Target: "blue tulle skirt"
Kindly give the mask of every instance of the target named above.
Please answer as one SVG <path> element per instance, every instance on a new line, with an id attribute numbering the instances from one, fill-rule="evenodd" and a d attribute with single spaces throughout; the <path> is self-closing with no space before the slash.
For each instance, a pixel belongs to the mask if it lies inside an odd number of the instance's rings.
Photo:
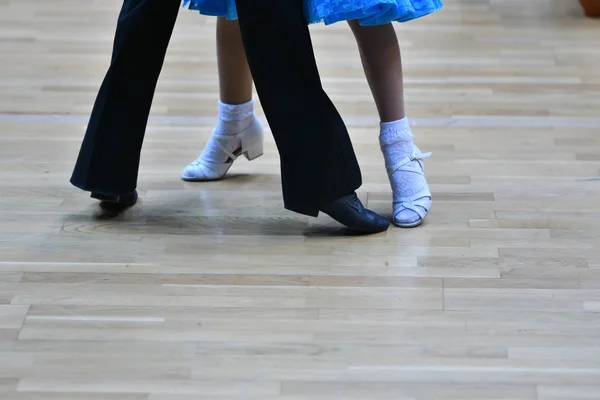
<path id="1" fill-rule="evenodd" d="M 379 25 L 394 22 L 406 22 L 432 13 L 443 8 L 442 0 L 304 0 L 305 13 L 308 23 L 312 24 L 322 22 L 327 25 L 346 20 L 358 20 L 360 25 L 365 26 Z M 237 19 L 235 0 L 184 0 L 183 6 L 209 16 L 221 16 L 231 20 Z"/>

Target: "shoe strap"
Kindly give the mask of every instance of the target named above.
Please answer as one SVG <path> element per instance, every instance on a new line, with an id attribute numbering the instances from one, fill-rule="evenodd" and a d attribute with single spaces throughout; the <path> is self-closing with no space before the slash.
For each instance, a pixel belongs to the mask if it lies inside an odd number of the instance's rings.
<path id="1" fill-rule="evenodd" d="M 406 157 L 402 159 L 398 162 L 390 166 L 387 166 L 388 174 L 392 174 L 397 171 L 402 169 L 406 165 L 411 162 L 425 159 L 430 158 L 432 154 L 431 152 L 425 153 L 418 152 L 414 152 Z"/>
<path id="2" fill-rule="evenodd" d="M 226 154 L 234 161 L 239 157 L 229 150 L 224 146 L 223 146 L 222 142 L 227 142 L 231 140 L 232 139 L 237 139 L 242 134 L 238 133 L 233 135 L 222 135 L 214 134 L 214 132 L 212 137 L 215 139 L 216 144 L 219 148 L 220 150 Z M 211 160 L 206 160 L 209 161 L 213 161 Z"/>
<path id="3" fill-rule="evenodd" d="M 231 135 L 227 135 L 217 134 L 214 130 L 209 141 L 209 145 L 213 146 L 217 146 L 219 150 L 226 154 L 232 160 L 231 162 L 235 161 L 239 157 L 229 150 L 222 144 L 233 139 L 237 139 L 245 133 L 245 129 L 244 131 Z M 207 157 L 202 155 L 193 163 L 196 165 L 201 165 L 206 168 L 218 174 L 218 172 L 215 167 L 223 164 Z"/>
<path id="4" fill-rule="evenodd" d="M 406 209 L 410 210 L 414 212 L 422 218 L 423 218 L 427 215 L 430 196 L 424 196 L 414 200 L 408 198 L 398 202 L 394 202 L 394 217 L 402 211 Z"/>
<path id="5" fill-rule="evenodd" d="M 237 156 L 223 145 L 222 142 L 226 142 L 234 139 L 238 139 L 245 135 L 247 131 L 251 129 L 256 122 L 256 117 L 253 122 L 248 125 L 249 126 L 237 133 L 225 135 L 216 133 L 215 129 L 213 131 L 209 143 L 215 143 L 218 148 L 232 159 L 231 163 L 236 160 L 239 156 Z M 194 163 L 197 165 L 202 165 L 216 173 L 218 172 L 210 165 L 215 166 L 221 165 L 223 164 L 210 159 L 205 158 L 203 153 Z"/>

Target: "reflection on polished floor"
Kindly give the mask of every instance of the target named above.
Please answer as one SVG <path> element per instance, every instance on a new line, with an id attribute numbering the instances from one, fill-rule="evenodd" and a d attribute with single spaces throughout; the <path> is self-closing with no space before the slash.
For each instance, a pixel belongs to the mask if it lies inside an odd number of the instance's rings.
<path id="1" fill-rule="evenodd" d="M 229 179 L 208 184 L 180 182 L 180 170 L 197 156 L 211 132 L 218 97 L 214 37 L 215 20 L 182 10 L 155 100 L 141 165 L 139 204 L 117 219 L 104 218 L 96 203 L 67 183 L 95 95 L 107 65 L 119 1 L 0 0 L 0 283 L 0 399 L 5 400 L 378 400 L 600 400 L 600 46 L 600 21 L 584 18 L 576 0 L 454 0 L 435 16 L 397 26 L 405 64 L 407 106 L 419 147 L 434 154 L 425 164 L 435 200 L 426 225 L 413 230 L 390 229 L 386 234 L 364 237 L 344 236 L 328 218 L 310 219 L 282 210 L 277 150 L 269 133 L 265 156 L 251 163 L 242 160 L 234 165 Z M 348 123 L 364 173 L 360 195 L 373 209 L 389 214 L 391 196 L 377 141 L 378 119 L 350 31 L 345 24 L 311 27 L 324 85 Z"/>

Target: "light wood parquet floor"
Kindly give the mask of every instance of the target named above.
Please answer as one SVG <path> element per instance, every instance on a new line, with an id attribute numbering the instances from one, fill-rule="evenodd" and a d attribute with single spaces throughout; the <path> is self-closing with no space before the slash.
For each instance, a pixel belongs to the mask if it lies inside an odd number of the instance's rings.
<path id="1" fill-rule="evenodd" d="M 119 0 L 0 0 L 0 349 L 0 399 L 5 400 L 378 400 L 600 400 L 600 21 L 584 18 L 576 0 L 453 0 L 437 15 L 397 27 L 405 64 L 407 107 L 420 148 L 434 154 L 425 164 L 435 201 L 427 224 L 415 230 L 390 229 L 387 233 L 368 237 L 344 237 L 326 217 L 314 220 L 292 214 L 282 209 L 277 153 L 271 135 L 267 135 L 266 155 L 251 164 L 241 159 L 223 182 L 196 184 L 179 181 L 180 170 L 197 156 L 210 133 L 216 110 L 217 89 L 213 19 L 182 10 L 155 100 L 140 170 L 140 204 L 117 219 L 104 218 L 96 203 L 67 183 L 94 98 L 107 66 Z M 363 170 L 362 199 L 379 212 L 390 213 L 390 193 L 377 142 L 377 117 L 350 31 L 345 24 L 311 27 L 325 87 L 348 123 Z"/>

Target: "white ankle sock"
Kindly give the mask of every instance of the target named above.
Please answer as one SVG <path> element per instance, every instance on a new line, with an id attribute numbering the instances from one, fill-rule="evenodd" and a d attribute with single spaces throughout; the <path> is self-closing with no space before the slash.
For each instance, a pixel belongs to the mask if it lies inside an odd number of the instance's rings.
<path id="1" fill-rule="evenodd" d="M 413 138 L 414 136 L 410 128 L 407 117 L 399 120 L 388 122 L 384 122 L 380 123 L 380 143 L 385 154 L 394 159 L 399 160 L 414 152 Z"/>
<path id="2" fill-rule="evenodd" d="M 214 144 L 215 136 L 225 136 L 238 134 L 243 131 L 251 125 L 255 117 L 254 110 L 254 99 L 245 103 L 234 105 L 222 103 L 220 100 L 218 104 L 219 116 L 213 135 L 205 147 L 201 156 L 203 158 L 218 163 L 224 163 L 228 161 L 229 157 L 226 153 L 222 151 L 220 147 Z M 228 150 L 233 152 L 241 146 L 241 139 L 230 140 L 225 142 L 221 141 L 222 145 L 225 145 Z"/>
<path id="3" fill-rule="evenodd" d="M 254 116 L 254 100 L 251 100 L 245 103 L 233 105 L 222 103 L 220 100 L 218 104 L 219 115 L 217 124 L 215 128 L 215 134 L 228 135 L 236 134 L 244 130 L 252 123 Z"/>

